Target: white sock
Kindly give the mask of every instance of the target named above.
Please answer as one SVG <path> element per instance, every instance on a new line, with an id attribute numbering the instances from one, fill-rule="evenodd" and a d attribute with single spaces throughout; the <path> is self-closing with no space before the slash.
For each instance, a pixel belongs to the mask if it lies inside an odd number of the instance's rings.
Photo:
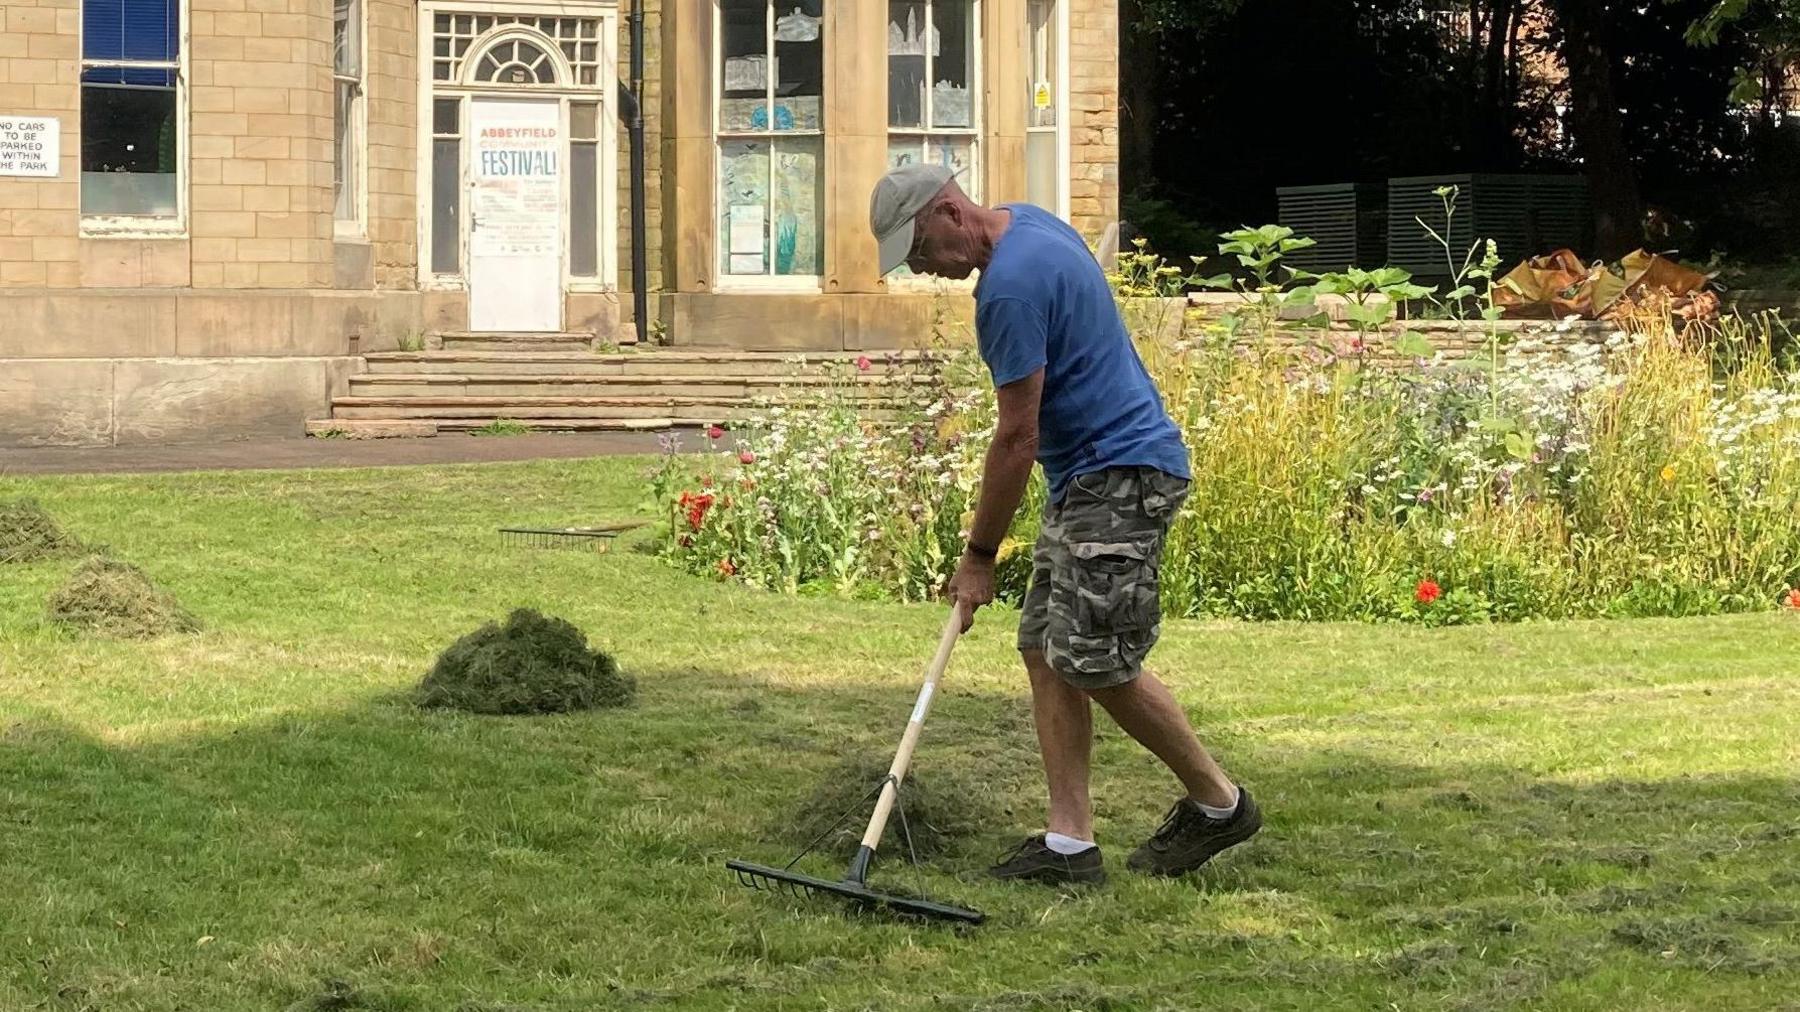
<path id="1" fill-rule="evenodd" d="M 1052 852 L 1065 856 L 1073 856 L 1094 848 L 1096 844 L 1092 841 L 1086 841 L 1058 833 L 1051 832 L 1045 834 L 1045 844 Z"/>
<path id="2" fill-rule="evenodd" d="M 1219 808 L 1196 802 L 1204 815 L 1211 819 L 1218 820 L 1228 819 L 1236 813 L 1241 802 L 1241 789 L 1234 786 L 1234 796 L 1232 805 L 1227 808 Z"/>

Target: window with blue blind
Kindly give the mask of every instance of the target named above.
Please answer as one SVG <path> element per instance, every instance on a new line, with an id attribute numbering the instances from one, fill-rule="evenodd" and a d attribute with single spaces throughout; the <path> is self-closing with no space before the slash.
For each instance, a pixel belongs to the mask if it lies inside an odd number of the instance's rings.
<path id="1" fill-rule="evenodd" d="M 82 0 L 81 211 L 85 216 L 178 222 L 180 210 L 179 108 L 180 0 Z"/>
<path id="2" fill-rule="evenodd" d="M 84 0 L 82 7 L 82 56 L 86 61 L 137 61 L 173 63 L 178 58 L 179 32 L 179 7 L 175 0 Z"/>

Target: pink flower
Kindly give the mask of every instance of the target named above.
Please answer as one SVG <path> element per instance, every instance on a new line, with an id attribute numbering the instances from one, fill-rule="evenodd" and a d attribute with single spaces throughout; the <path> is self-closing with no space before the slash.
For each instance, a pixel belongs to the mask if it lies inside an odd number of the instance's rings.
<path id="1" fill-rule="evenodd" d="M 1791 588 L 1786 593 L 1783 599 L 1783 606 L 1791 610 L 1800 611 L 1800 588 Z"/>
<path id="2" fill-rule="evenodd" d="M 748 450 L 740 451 L 739 458 L 740 464 L 747 465 L 754 464 L 757 458 L 753 452 Z"/>
<path id="3" fill-rule="evenodd" d="M 855 364 L 858 371 L 866 372 L 871 368 L 872 364 L 871 360 L 866 356 L 861 356 L 856 360 Z"/>
<path id="4" fill-rule="evenodd" d="M 725 435 L 725 431 L 721 426 L 714 424 L 707 429 L 707 434 L 710 439 L 716 441 L 720 439 Z"/>

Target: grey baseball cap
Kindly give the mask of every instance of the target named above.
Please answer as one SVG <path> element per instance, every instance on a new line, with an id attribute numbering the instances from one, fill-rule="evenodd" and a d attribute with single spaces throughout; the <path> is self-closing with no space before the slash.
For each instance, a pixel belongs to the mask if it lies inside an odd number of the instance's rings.
<path id="1" fill-rule="evenodd" d="M 871 198 L 870 225 L 879 246 L 880 271 L 884 276 L 903 265 L 911 251 L 915 240 L 915 218 L 954 177 L 954 173 L 943 165 L 914 163 L 892 169 L 877 182 Z"/>

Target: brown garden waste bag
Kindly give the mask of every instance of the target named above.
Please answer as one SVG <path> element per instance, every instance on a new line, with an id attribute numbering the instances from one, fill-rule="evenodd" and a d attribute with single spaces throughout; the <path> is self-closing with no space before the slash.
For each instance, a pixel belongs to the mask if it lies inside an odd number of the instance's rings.
<path id="1" fill-rule="evenodd" d="M 1622 276 L 1600 264 L 1586 265 L 1571 250 L 1561 249 L 1546 256 L 1529 259 L 1503 277 L 1494 298 L 1506 317 L 1516 319 L 1613 318 L 1653 299 L 1668 298 L 1672 312 L 1685 318 L 1713 315 L 1719 302 L 1707 289 L 1709 276 L 1640 249 L 1621 260 Z"/>

